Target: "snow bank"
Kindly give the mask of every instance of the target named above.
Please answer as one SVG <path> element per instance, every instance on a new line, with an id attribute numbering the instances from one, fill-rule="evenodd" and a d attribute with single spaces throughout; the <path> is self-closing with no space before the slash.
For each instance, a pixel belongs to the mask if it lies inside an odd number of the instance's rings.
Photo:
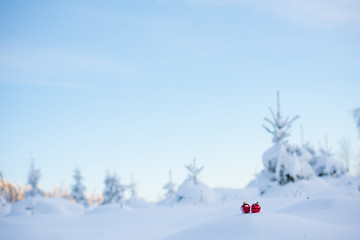
<path id="1" fill-rule="evenodd" d="M 35 197 L 31 197 L 21 201 L 14 203 L 8 216 L 19 216 L 39 214 L 48 214 L 71 215 L 82 215 L 85 211 L 83 206 L 75 203 L 69 200 L 64 199 L 60 198 L 51 198 Z"/>
<path id="2" fill-rule="evenodd" d="M 355 225 L 359 221 L 360 211 L 360 198 L 356 198 L 347 196 L 329 196 L 311 197 L 308 199 L 284 208 L 277 211 L 279 213 L 288 214 L 311 219 L 314 220 L 329 223 L 334 225 L 349 226 Z"/>
<path id="3" fill-rule="evenodd" d="M 120 204 L 106 204 L 104 205 L 100 205 L 87 212 L 87 214 L 111 214 L 123 212 L 125 210 L 129 210 L 129 207 L 123 206 L 125 205 L 121 206 Z"/>
<path id="4" fill-rule="evenodd" d="M 204 224 L 183 231 L 162 239 L 163 240 L 196 240 L 200 239 L 213 240 L 235 240 L 244 239 L 253 240 L 265 239 L 269 240 L 288 239 L 296 240 L 299 239 L 312 239 L 316 240 L 321 239 L 333 240 L 344 239 L 358 239 L 360 231 L 354 228 L 342 227 L 306 218 L 273 213 L 258 213 L 260 214 L 238 215 L 231 216 Z"/>
<path id="5" fill-rule="evenodd" d="M 140 197 L 134 196 L 136 197 L 131 197 L 130 199 L 125 202 L 125 205 L 130 207 L 133 208 L 147 208 L 151 206 L 151 203 L 148 202 L 144 199 Z"/>
<path id="6" fill-rule="evenodd" d="M 306 197 L 310 196 L 331 195 L 346 194 L 344 195 L 360 196 L 359 187 L 360 183 L 358 178 L 353 177 L 349 175 L 344 175 L 337 178 L 329 177 L 314 177 L 310 179 L 306 180 L 300 180 L 295 182 L 291 182 L 285 185 L 281 185 L 276 182 L 269 181 L 265 178 L 258 178 L 250 184 L 257 186 L 261 189 L 266 189 L 266 191 L 262 192 L 262 196 L 274 198 L 279 197 Z"/>
<path id="7" fill-rule="evenodd" d="M 254 239 L 258 240 L 263 239 L 269 240 L 288 239 L 296 240 L 299 239 L 312 239 L 316 240 L 321 239 L 341 239 L 356 240 L 360 235 L 360 231 L 358 224 L 360 213 L 360 199 L 351 197 L 322 197 L 324 198 L 306 199 L 286 207 L 278 211 L 268 211 L 265 203 L 262 212 L 255 214 L 235 214 L 197 225 L 164 238 L 161 240 L 196 240 L 200 239 L 213 240 L 223 240 Z M 351 206 L 350 210 L 344 206 Z M 283 204 L 279 200 L 278 205 Z M 271 203 L 276 205 L 276 202 Z"/>
<path id="8" fill-rule="evenodd" d="M 10 208 L 10 206 L 2 196 L 2 192 L 0 188 L 0 216 L 2 216 L 8 214 L 10 211 L 11 206 Z"/>
<path id="9" fill-rule="evenodd" d="M 216 195 L 214 191 L 203 183 L 199 181 L 198 181 L 196 185 L 191 179 L 188 179 L 183 182 L 183 184 L 179 186 L 177 193 L 177 201 L 181 203 L 202 204 L 206 204 L 211 203 L 216 201 Z"/>
<path id="10" fill-rule="evenodd" d="M 155 207 L 136 209 L 124 209 L 117 205 L 108 204 L 100 206 L 82 215 L 38 214 L 27 216 L 0 217 L 0 231 L 2 239 L 13 240 L 17 239 L 40 240 L 56 239 L 61 240 L 69 239 L 106 240 L 128 239 L 135 240 L 153 240 L 157 239 L 170 240 L 189 240 L 194 239 L 219 240 L 246 239 L 267 240 L 290 239 L 294 240 L 307 239 L 345 239 L 349 240 L 358 239 L 360 235 L 358 224 L 360 220 L 360 193 L 354 194 L 340 184 L 338 193 L 324 191 L 323 195 L 309 198 L 271 198 L 255 196 L 252 198 L 244 189 L 244 197 L 250 204 L 258 200 L 263 210 L 258 214 L 251 214 L 245 215 L 241 213 L 240 208 L 241 202 L 235 202 L 223 204 L 215 204 L 195 206 L 191 204 L 177 205 L 170 207 Z M 329 183 L 330 189 L 338 189 Z"/>

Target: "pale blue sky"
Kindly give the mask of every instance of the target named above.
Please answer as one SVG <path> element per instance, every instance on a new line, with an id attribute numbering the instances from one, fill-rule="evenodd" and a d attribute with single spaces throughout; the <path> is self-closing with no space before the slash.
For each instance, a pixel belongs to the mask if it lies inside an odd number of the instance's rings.
<path id="1" fill-rule="evenodd" d="M 264 117 L 269 115 L 268 107 L 275 107 L 277 89 L 281 92 L 281 106 L 284 114 L 292 116 L 299 114 L 301 118 L 295 122 L 290 142 L 299 143 L 300 124 L 304 129 L 305 139 L 317 146 L 327 134 L 330 145 L 336 153 L 341 137 L 349 138 L 355 148 L 359 143 L 351 111 L 360 105 L 360 3 L 351 0 L 277 1 L 270 5 L 261 0 L 254 1 L 238 0 L 149 1 L 0 1 L 0 169 L 7 178 L 17 183 L 26 183 L 31 156 L 42 173 L 41 186 L 47 190 L 62 184 L 72 185 L 73 169 L 78 166 L 82 171 L 88 191 L 102 192 L 106 170 L 115 171 L 125 183 L 129 182 L 131 173 L 138 182 L 139 195 L 155 201 L 164 194 L 162 187 L 168 179 L 168 169 L 172 169 L 174 181 L 179 184 L 187 177 L 184 165 L 197 156 L 198 163 L 205 166 L 201 179 L 212 187 L 244 187 L 262 167 L 261 155 L 271 144 L 271 138 L 262 127 Z"/>

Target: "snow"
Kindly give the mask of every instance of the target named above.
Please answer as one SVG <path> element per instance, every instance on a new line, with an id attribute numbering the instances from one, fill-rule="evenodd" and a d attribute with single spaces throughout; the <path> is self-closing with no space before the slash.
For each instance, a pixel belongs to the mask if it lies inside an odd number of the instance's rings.
<path id="1" fill-rule="evenodd" d="M 10 206 L 3 197 L 2 195 L 2 191 L 0 188 L 0 216 L 7 215 L 10 211 Z M 1 174 L 0 172 L 0 176 L 1 178 Z"/>
<path id="2" fill-rule="evenodd" d="M 238 214 L 226 217 L 205 223 L 175 234 L 162 239 L 167 240 L 176 240 L 185 239 L 189 240 L 196 239 L 205 239 L 210 240 L 225 239 L 229 240 L 236 239 L 358 239 L 360 231 L 356 229 L 355 224 L 348 226 L 335 225 L 330 222 L 314 220 L 306 217 L 300 217 L 295 215 L 272 212 L 263 212 L 265 213 L 243 215 L 245 214 Z"/>
<path id="3" fill-rule="evenodd" d="M 242 239 L 294 239 L 358 239 L 360 235 L 358 224 L 360 220 L 360 205 L 359 178 L 344 176 L 340 178 L 323 178 L 315 177 L 310 180 L 303 180 L 281 186 L 273 186 L 266 194 L 260 195 L 256 188 L 250 187 L 241 190 L 221 188 L 212 190 L 217 196 L 217 201 L 205 205 L 181 204 L 177 203 L 172 206 L 159 207 L 155 204 L 150 204 L 145 208 L 133 208 L 125 205 L 122 207 L 118 204 L 106 204 L 87 210 L 81 205 L 65 199 L 35 197 L 18 202 L 12 205 L 10 214 L 0 217 L 0 231 L 1 239 L 13 240 L 18 239 L 38 240 L 53 239 L 63 240 L 68 239 L 84 239 L 88 240 L 109 239 L 153 240 L 158 239 L 168 240 L 193 239 L 221 240 Z M 260 213 L 254 214 L 241 214 L 240 207 L 243 201 L 251 203 L 258 201 L 262 208 Z M 29 206 L 34 207 L 30 211 Z"/>
<path id="4" fill-rule="evenodd" d="M 69 200 L 64 199 L 60 198 L 51 198 L 35 197 L 31 197 L 21 201 L 14 203 L 8 216 L 23 216 L 43 214 L 47 214 L 70 215 L 82 215 L 85 211 L 83 206 L 75 203 Z"/>
<path id="5" fill-rule="evenodd" d="M 282 142 L 278 142 L 264 152 L 263 157 L 263 162 L 265 169 L 266 176 L 269 180 L 273 181 L 277 181 L 281 184 L 285 184 L 289 182 L 301 179 L 309 179 L 315 175 L 309 162 L 311 158 L 311 156 L 305 149 L 291 146 Z"/>
<path id="6" fill-rule="evenodd" d="M 147 208 L 151 206 L 151 204 L 149 203 L 144 199 L 135 195 L 125 202 L 125 205 L 128 206 L 132 208 Z"/>
<path id="7" fill-rule="evenodd" d="M 183 184 L 179 186 L 177 193 L 178 199 L 178 201 L 182 203 L 201 204 L 206 204 L 211 203 L 216 201 L 216 195 L 214 191 L 203 183 L 199 181 L 195 184 L 193 180 L 192 179 L 188 179 L 183 182 Z"/>

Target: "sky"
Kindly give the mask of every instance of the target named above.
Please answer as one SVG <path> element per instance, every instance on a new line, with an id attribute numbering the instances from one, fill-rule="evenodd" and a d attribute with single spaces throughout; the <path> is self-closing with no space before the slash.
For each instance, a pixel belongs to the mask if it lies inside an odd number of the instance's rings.
<path id="1" fill-rule="evenodd" d="M 168 171 L 172 169 L 173 181 L 179 186 L 188 175 L 184 166 L 196 158 L 199 166 L 205 166 L 199 178 L 210 187 L 243 188 L 262 168 L 262 153 L 272 145 L 271 136 L 263 129 L 264 117 L 270 117 L 269 107 L 276 108 L 276 91 L 280 92 L 281 111 L 284 116 L 301 116 L 294 123 L 289 143 L 301 144 L 301 126 L 305 141 L 316 147 L 328 145 L 338 156 L 340 140 L 347 139 L 351 144 L 354 155 L 359 152 L 360 140 L 351 111 L 360 106 L 360 2 L 352 0 L 282 0 L 269 2 L 264 0 L 227 0 L 67 1 L 0 1 L 0 171 L 6 178 L 17 184 L 26 184 L 31 158 L 41 172 L 40 186 L 45 190 L 53 190 L 55 186 L 72 186 L 73 169 L 80 168 L 88 194 L 103 192 L 106 172 L 116 173 L 123 183 L 129 183 L 132 175 L 136 183 L 139 196 L 154 201 L 164 197 L 163 185 L 168 181 Z"/>

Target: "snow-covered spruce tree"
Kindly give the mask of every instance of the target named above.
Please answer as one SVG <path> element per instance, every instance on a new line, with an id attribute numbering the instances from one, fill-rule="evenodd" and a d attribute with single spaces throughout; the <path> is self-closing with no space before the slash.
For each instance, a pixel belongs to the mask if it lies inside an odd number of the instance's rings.
<path id="1" fill-rule="evenodd" d="M 70 196 L 75 202 L 81 204 L 85 207 L 87 207 L 89 206 L 89 202 L 85 195 L 86 188 L 83 184 L 82 182 L 83 178 L 81 175 L 79 168 L 76 168 L 74 171 L 74 175 L 73 175 L 75 182 L 76 183 L 72 186 L 72 190 Z"/>
<path id="2" fill-rule="evenodd" d="M 163 187 L 166 191 L 165 195 L 166 199 L 175 199 L 176 194 L 175 187 L 176 185 L 173 183 L 172 178 L 172 173 L 170 169 L 169 172 L 169 182 L 166 183 Z"/>
<path id="3" fill-rule="evenodd" d="M 321 177 L 323 176 L 327 176 L 338 177 L 345 174 L 346 170 L 343 164 L 340 162 L 334 159 L 334 154 L 331 153 L 331 151 L 326 149 L 320 148 L 320 153 L 317 157 L 317 159 L 313 168 L 316 174 L 317 175 Z"/>
<path id="4" fill-rule="evenodd" d="M 131 176 L 131 183 L 124 187 L 130 191 L 130 198 L 124 203 L 128 206 L 134 208 L 145 208 L 149 206 L 149 205 L 146 201 L 146 200 L 138 196 L 136 188 L 137 184 L 137 182 L 135 182 L 132 175 Z"/>
<path id="5" fill-rule="evenodd" d="M 159 206 L 173 206 L 174 204 L 177 200 L 177 196 L 175 188 L 176 185 L 173 182 L 172 177 L 172 173 L 170 169 L 169 171 L 169 180 L 163 187 L 163 188 L 165 191 L 166 189 L 165 198 L 159 202 L 158 203 Z"/>
<path id="6" fill-rule="evenodd" d="M 137 193 L 136 188 L 137 184 L 134 180 L 132 174 L 131 176 L 131 181 L 129 185 L 128 184 L 127 188 L 130 192 L 130 198 L 135 198 L 137 197 Z"/>
<path id="7" fill-rule="evenodd" d="M 29 173 L 28 174 L 28 184 L 30 185 L 31 189 L 26 192 L 25 195 L 27 197 L 33 197 L 40 196 L 44 196 L 44 192 L 43 191 L 39 189 L 38 182 L 41 176 L 40 171 L 39 169 L 35 169 L 35 167 L 34 160 L 32 159 Z"/>
<path id="8" fill-rule="evenodd" d="M 265 170 L 259 174 L 259 179 L 266 180 L 266 179 L 278 183 L 282 185 L 302 179 L 307 179 L 313 176 L 314 173 L 309 163 L 311 156 L 307 150 L 301 147 L 289 145 L 286 140 L 290 135 L 290 131 L 292 124 L 299 116 L 290 119 L 289 117 L 284 118 L 281 114 L 280 109 L 279 93 L 277 93 L 277 110 L 276 115 L 270 107 L 270 112 L 272 116 L 272 120 L 265 118 L 264 119 L 271 127 L 263 126 L 273 137 L 271 141 L 275 144 L 263 153 L 263 162 Z M 267 186 L 260 186 L 262 192 L 265 191 Z"/>
<path id="9" fill-rule="evenodd" d="M 308 143 L 307 143 L 303 146 L 311 155 L 310 165 L 311 165 L 313 169 L 315 174 L 320 177 L 326 176 L 337 177 L 338 177 L 345 174 L 346 170 L 344 166 L 341 162 L 337 161 L 334 159 L 334 155 L 331 153 L 330 149 L 325 148 L 321 148 L 319 149 L 319 153 Z"/>
<path id="10" fill-rule="evenodd" d="M 119 179 L 115 174 L 111 176 L 108 172 L 107 175 L 105 179 L 105 189 L 103 193 L 103 200 L 102 204 L 120 204 L 122 208 L 124 203 L 125 198 L 124 196 L 126 188 L 126 186 L 121 184 Z"/>
<path id="11" fill-rule="evenodd" d="M 191 203 L 196 205 L 199 204 L 205 204 L 216 200 L 216 195 L 214 191 L 199 180 L 198 175 L 203 169 L 203 167 L 196 167 L 196 159 L 194 159 L 193 164 L 185 165 L 186 168 L 189 172 L 188 177 L 179 187 L 177 193 L 177 202 Z"/>

